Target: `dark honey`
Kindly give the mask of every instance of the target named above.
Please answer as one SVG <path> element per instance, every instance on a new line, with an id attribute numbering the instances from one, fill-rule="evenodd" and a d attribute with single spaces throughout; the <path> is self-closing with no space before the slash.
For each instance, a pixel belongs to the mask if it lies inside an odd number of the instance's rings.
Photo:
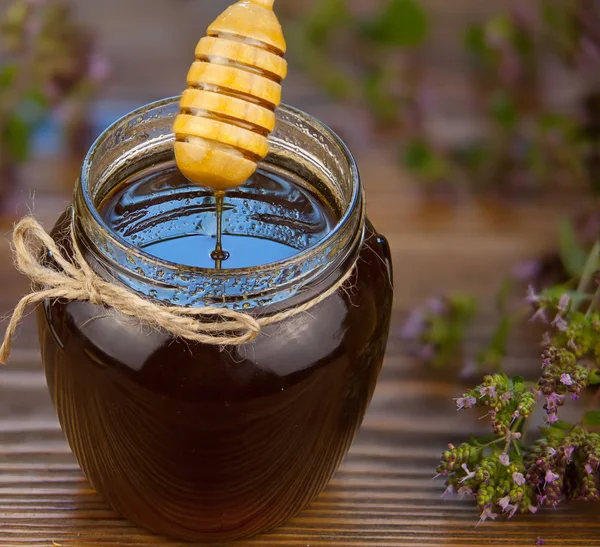
<path id="1" fill-rule="evenodd" d="M 310 311 L 268 328 L 253 344 L 226 348 L 189 343 L 139 325 L 109 310 L 84 302 L 47 302 L 39 314 L 41 345 L 49 387 L 65 434 L 86 475 L 109 504 L 131 521 L 159 533 L 190 540 L 219 541 L 248 536 L 280 524 L 306 506 L 325 487 L 345 455 L 357 431 L 374 390 L 386 347 L 392 299 L 389 247 L 367 221 L 357 269 L 348 285 Z M 214 267 L 214 196 L 189 186 L 174 170 L 159 170 L 133 179 L 104 198 L 100 211 L 109 228 L 122 239 L 158 257 L 190 266 Z M 226 194 L 223 247 L 232 255 L 221 264 L 223 268 L 249 267 L 283 260 L 317 243 L 332 227 L 338 216 L 333 206 L 295 181 L 260 172 L 249 186 Z M 319 295 L 343 275 L 349 264 L 341 262 L 336 270 L 310 287 L 310 295 Z M 67 248 L 68 215 L 63 215 L 52 235 Z M 278 306 L 282 310 L 303 300 L 301 294 Z"/>
<path id="2" fill-rule="evenodd" d="M 299 181 L 287 180 L 272 173 L 259 170 L 245 186 L 226 192 L 222 206 L 223 226 L 222 249 L 227 253 L 215 256 L 219 220 L 216 198 L 212 190 L 200 187 L 186 180 L 174 166 L 159 170 L 151 169 L 135 175 L 114 189 L 101 203 L 99 211 L 109 228 L 133 245 L 160 259 L 188 266 L 226 269 L 254 267 L 284 260 L 317 243 L 334 228 L 337 219 L 333 210 Z"/>

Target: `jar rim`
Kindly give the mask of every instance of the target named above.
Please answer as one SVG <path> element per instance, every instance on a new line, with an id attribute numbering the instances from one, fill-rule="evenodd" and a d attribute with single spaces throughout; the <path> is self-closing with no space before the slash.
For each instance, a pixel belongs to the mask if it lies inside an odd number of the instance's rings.
<path id="1" fill-rule="evenodd" d="M 94 223 L 105 232 L 101 235 L 108 240 L 110 245 L 120 248 L 121 252 L 137 256 L 145 262 L 150 262 L 158 268 L 185 270 L 187 274 L 219 279 L 261 274 L 276 273 L 294 266 L 308 263 L 311 258 L 324 253 L 335 244 L 341 233 L 348 230 L 356 211 L 363 208 L 364 195 L 357 164 L 351 152 L 341 138 L 324 123 L 299 109 L 283 104 L 276 111 L 277 117 L 284 116 L 295 117 L 313 128 L 336 148 L 335 152 L 343 155 L 342 161 L 348 166 L 352 187 L 350 199 L 346 201 L 340 217 L 331 231 L 315 244 L 303 249 L 286 259 L 258 266 L 218 270 L 172 262 L 155 256 L 128 241 L 113 231 L 100 214 L 92 190 L 93 169 L 97 155 L 101 152 L 103 143 L 117 130 L 124 127 L 129 128 L 133 120 L 150 111 L 158 111 L 166 107 L 172 107 L 181 100 L 178 95 L 144 105 L 123 116 L 114 122 L 100 134 L 88 151 L 82 165 L 81 175 L 76 190 L 76 208 L 81 202 Z M 174 134 L 162 135 L 162 142 L 174 140 Z M 294 150 L 296 154 L 301 154 L 302 150 Z M 265 161 L 268 163 L 271 150 Z"/>

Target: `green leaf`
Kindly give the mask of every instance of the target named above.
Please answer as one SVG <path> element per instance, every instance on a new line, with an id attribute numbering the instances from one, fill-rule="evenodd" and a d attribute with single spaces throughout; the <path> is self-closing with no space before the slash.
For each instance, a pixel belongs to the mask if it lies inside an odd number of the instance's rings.
<path id="1" fill-rule="evenodd" d="M 485 31 L 482 25 L 478 24 L 470 24 L 465 31 L 464 42 L 466 48 L 468 52 L 478 57 L 483 57 L 488 51 L 488 45 L 485 38 Z"/>
<path id="2" fill-rule="evenodd" d="M 541 433 L 545 437 L 553 439 L 560 440 L 566 437 L 567 431 L 562 430 L 562 429 L 551 426 L 545 426 L 540 428 Z"/>
<path id="3" fill-rule="evenodd" d="M 390 0 L 373 21 L 367 23 L 366 30 L 368 35 L 375 41 L 384 45 L 409 48 L 418 46 L 424 43 L 429 33 L 429 20 L 426 12 L 417 0 Z"/>
<path id="4" fill-rule="evenodd" d="M 554 42 L 556 46 L 562 54 L 568 56 L 574 53 L 579 46 L 581 38 L 581 26 L 578 15 L 579 5 L 574 2 L 566 2 L 562 1 L 554 2 L 547 0 L 541 3 L 541 18 L 546 27 L 545 30 L 547 34 Z"/>
<path id="5" fill-rule="evenodd" d="M 13 114 L 7 119 L 4 129 L 3 140 L 11 156 L 15 161 L 20 162 L 24 161 L 29 157 L 30 137 L 30 128 L 21 118 Z"/>
<path id="6" fill-rule="evenodd" d="M 525 389 L 525 379 L 521 376 L 517 376 L 513 378 L 512 379 L 512 383 L 514 391 L 518 394 L 523 392 Z"/>
<path id="7" fill-rule="evenodd" d="M 13 64 L 9 64 L 0 68 L 0 89 L 5 89 L 9 87 L 13 82 L 16 76 L 18 70 L 18 66 Z"/>
<path id="8" fill-rule="evenodd" d="M 436 154 L 427 142 L 421 139 L 417 138 L 407 142 L 403 150 L 402 161 L 405 167 L 418 176 L 425 182 L 437 182 L 442 180 L 449 175 L 449 168 L 448 164 L 444 158 Z"/>
<path id="9" fill-rule="evenodd" d="M 322 46 L 328 39 L 334 30 L 345 24 L 349 17 L 349 11 L 345 0 L 320 0 L 316 5 L 315 9 L 309 16 L 305 23 L 305 29 L 308 37 L 314 45 Z"/>
<path id="10" fill-rule="evenodd" d="M 478 303 L 476 298 L 469 294 L 457 292 L 448 296 L 448 300 L 450 305 L 452 315 L 455 320 L 465 323 L 469 321 L 476 315 L 478 307 Z"/>
<path id="11" fill-rule="evenodd" d="M 502 314 L 506 312 L 508 306 L 511 293 L 514 284 L 512 278 L 507 278 L 502 284 L 501 288 L 498 294 L 497 303 L 498 309 Z"/>
<path id="12" fill-rule="evenodd" d="M 387 76 L 384 71 L 380 70 L 368 75 L 364 80 L 363 89 L 365 99 L 374 116 L 381 122 L 394 122 L 398 120 L 399 108 L 398 102 L 391 97 L 386 88 L 387 80 Z"/>
<path id="13" fill-rule="evenodd" d="M 585 266 L 587 259 L 587 253 L 578 241 L 577 235 L 571 223 L 568 219 L 563 219 L 559 225 L 559 251 L 561 260 L 565 269 L 570 276 L 577 277 L 581 275 Z"/>
<path id="14" fill-rule="evenodd" d="M 430 162 L 433 155 L 430 147 L 425 141 L 418 139 L 413 139 L 408 142 L 404 150 L 403 161 L 404 165 L 409 169 L 413 171 L 422 171 L 426 165 Z"/>
<path id="15" fill-rule="evenodd" d="M 553 427 L 559 429 L 563 431 L 569 432 L 574 429 L 574 425 L 570 423 L 563 420 L 559 420 L 552 424 Z"/>
<path id="16" fill-rule="evenodd" d="M 320 77 L 318 78 L 326 92 L 333 98 L 340 99 L 347 97 L 352 87 L 351 80 L 343 73 L 332 67 L 329 66 L 330 70 L 324 71 Z"/>
<path id="17" fill-rule="evenodd" d="M 537 122 L 538 127 L 542 133 L 559 132 L 563 134 L 568 134 L 574 132 L 576 128 L 576 126 L 573 119 L 558 113 L 548 112 L 544 112 L 538 117 Z"/>
<path id="18" fill-rule="evenodd" d="M 517 125 L 518 119 L 518 115 L 517 108 L 513 100 L 504 92 L 496 92 L 492 98 L 490 106 L 490 114 L 494 121 L 504 129 L 512 129 Z"/>
<path id="19" fill-rule="evenodd" d="M 600 385 L 600 369 L 595 368 L 590 371 L 588 378 L 588 385 Z"/>
<path id="20" fill-rule="evenodd" d="M 24 100 L 25 100 L 31 103 L 41 110 L 47 111 L 49 108 L 49 101 L 47 97 L 40 89 L 36 89 L 32 88 L 24 96 Z"/>
<path id="21" fill-rule="evenodd" d="M 490 345 L 495 351 L 504 356 L 506 353 L 506 349 L 510 332 L 511 322 L 509 317 L 503 317 L 500 321 L 496 329 L 493 334 Z"/>
<path id="22" fill-rule="evenodd" d="M 593 410 L 585 413 L 581 422 L 583 425 L 594 426 L 600 426 L 600 410 Z"/>

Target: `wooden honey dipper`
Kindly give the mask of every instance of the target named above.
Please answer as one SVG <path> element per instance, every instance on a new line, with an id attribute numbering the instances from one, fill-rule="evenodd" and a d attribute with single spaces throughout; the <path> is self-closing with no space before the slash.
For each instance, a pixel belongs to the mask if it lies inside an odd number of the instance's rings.
<path id="1" fill-rule="evenodd" d="M 209 26 L 207 36 L 201 39 L 196 49 L 196 59 L 187 76 L 188 89 L 183 93 L 180 105 L 181 111 L 174 123 L 176 163 L 182 174 L 191 181 L 219 192 L 244 184 L 255 171 L 258 162 L 268 154 L 268 137 L 275 127 L 275 109 L 281 102 L 281 83 L 287 74 L 287 63 L 283 57 L 286 45 L 281 26 L 273 10 L 274 0 L 241 0 L 230 7 Z"/>

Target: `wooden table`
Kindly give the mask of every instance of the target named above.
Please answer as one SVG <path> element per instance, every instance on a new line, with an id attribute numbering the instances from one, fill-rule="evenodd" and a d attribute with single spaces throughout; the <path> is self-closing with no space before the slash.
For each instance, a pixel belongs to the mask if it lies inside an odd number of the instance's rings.
<path id="1" fill-rule="evenodd" d="M 576 197 L 559 195 L 510 203 L 466 199 L 455 205 L 426 202 L 397 166 L 395 149 L 345 134 L 358 157 L 368 195 L 369 215 L 379 230 L 389 237 L 395 261 L 396 300 L 388 353 L 377 391 L 361 431 L 341 469 L 323 494 L 304 512 L 272 533 L 237 544 L 243 546 L 312 547 L 357 545 L 362 547 L 441 546 L 533 546 L 541 536 L 547 545 L 600 547 L 600 524 L 597 507 L 573 504 L 504 522 L 485 523 L 477 528 L 478 516 L 472 501 L 441 500 L 444 482 L 432 480 L 439 456 L 448 442 L 459 442 L 484 425 L 475 416 L 457 415 L 453 400 L 463 389 L 451 372 L 433 373 L 408 355 L 399 335 L 408 310 L 430 295 L 461 289 L 488 296 L 482 319 L 469 334 L 468 349 L 484 341 L 492 328 L 490 295 L 519 259 L 531 257 L 551 247 L 558 217 L 573 208 Z M 75 461 L 59 427 L 47 391 L 39 357 L 34 323 L 30 318 L 24 322 L 9 366 L 0 371 L 0 546 L 119 546 L 182 545 L 137 529 L 114 513 L 89 485 Z M 180 1 L 174 11 L 158 0 L 81 1 L 78 7 L 90 21 L 105 21 L 104 41 L 115 53 L 115 81 L 108 95 L 141 102 L 176 92 L 190 60 L 174 53 L 193 46 L 199 32 L 193 16 L 205 3 Z M 24 197 L 48 229 L 69 199 L 68 182 L 74 178 L 55 157 L 42 157 L 24 171 Z M 350 124 L 341 123 L 348 114 L 316 99 L 312 87 L 293 74 L 285 100 L 308 110 L 344 132 Z M 15 272 L 10 261 L 8 238 L 0 238 L 0 312 L 9 312 L 29 283 Z M 526 333 L 520 333 L 510 346 L 509 370 L 535 369 L 538 365 L 535 347 L 526 344 Z M 146 39 L 131 40 L 131 16 Z M 161 43 L 148 39 L 159 20 L 161 25 Z M 438 72 L 439 82 L 449 85 L 444 72 Z M 216 14 L 219 2 L 207 2 Z M 115 9 L 126 15 L 114 18 Z"/>
<path id="2" fill-rule="evenodd" d="M 596 508 L 573 504 L 541 511 L 536 517 L 518 517 L 510 522 L 485 523 L 478 528 L 475 507 L 471 501 L 442 500 L 443 482 L 432 480 L 438 457 L 448 442 L 460 442 L 471 430 L 483 427 L 475 418 L 457 414 L 452 400 L 462 389 L 450 373 L 432 373 L 407 355 L 399 334 L 407 309 L 427 296 L 448 290 L 467 289 L 483 294 L 492 290 L 518 259 L 534 254 L 550 245 L 557 217 L 572 205 L 564 196 L 509 205 L 469 202 L 454 206 L 428 203 L 415 194 L 412 183 L 395 168 L 391 153 L 369 150 L 359 157 L 368 194 L 370 215 L 379 229 L 388 236 L 394 254 L 397 286 L 393 324 L 386 361 L 376 394 L 362 429 L 346 460 L 328 488 L 312 505 L 292 521 L 269 534 L 238 544 L 242 546 L 312 547 L 325 546 L 491 545 L 532 546 L 541 535 L 548 545 L 600 545 L 600 524 Z M 38 353 L 35 328 L 31 317 L 23 324 L 10 365 L 0 372 L 0 546 L 48 546 L 54 543 L 69 546 L 114 546 L 181 545 L 136 528 L 117 516 L 90 487 L 75 461 L 59 427 L 46 388 Z M 49 227 L 69 196 L 48 184 L 60 174 L 60 163 L 49 159 L 38 161 L 31 169 L 28 183 L 35 192 L 35 214 Z M 0 309 L 8 312 L 28 284 L 10 265 L 8 241 L 0 240 Z M 514 341 L 509 364 L 511 369 L 537 367 L 535 350 L 527 349 L 523 334 Z M 484 320 L 470 335 L 468 346 L 484 340 L 491 326 L 491 315 L 484 309 Z M 44 180 L 33 177 L 44 172 Z"/>

